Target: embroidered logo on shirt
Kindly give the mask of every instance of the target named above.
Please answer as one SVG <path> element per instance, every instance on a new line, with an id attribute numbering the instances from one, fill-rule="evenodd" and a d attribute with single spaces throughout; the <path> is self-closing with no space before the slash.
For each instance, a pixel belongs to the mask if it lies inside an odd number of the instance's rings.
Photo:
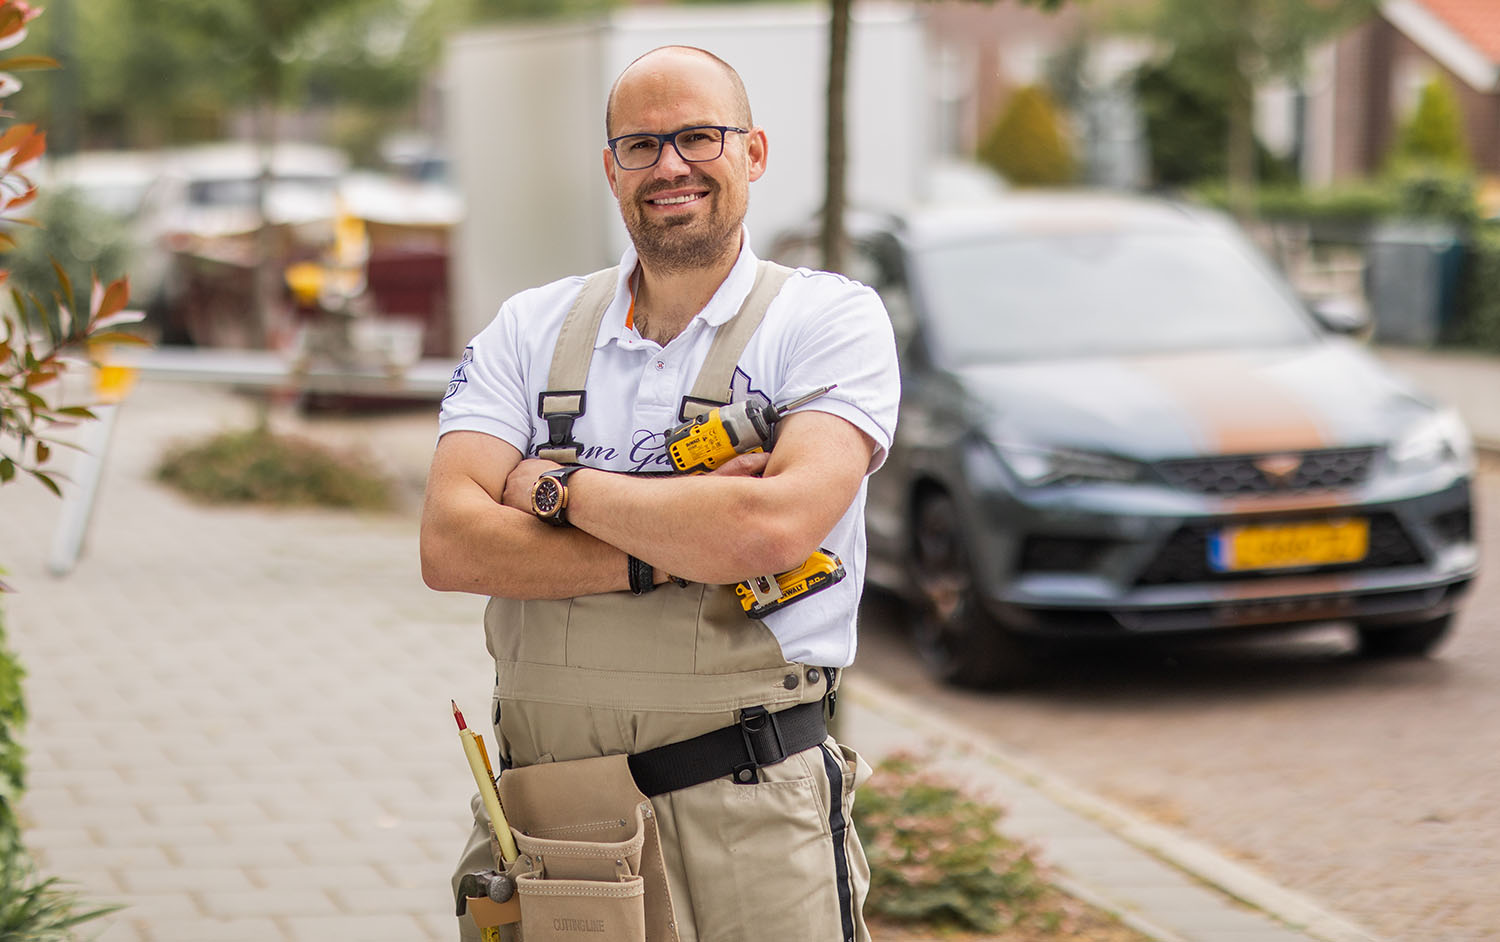
<path id="1" fill-rule="evenodd" d="M 463 385 L 467 383 L 467 377 L 464 368 L 474 360 L 473 347 L 469 346 L 465 348 L 460 361 L 453 373 L 444 398 L 449 398 L 458 392 Z"/>

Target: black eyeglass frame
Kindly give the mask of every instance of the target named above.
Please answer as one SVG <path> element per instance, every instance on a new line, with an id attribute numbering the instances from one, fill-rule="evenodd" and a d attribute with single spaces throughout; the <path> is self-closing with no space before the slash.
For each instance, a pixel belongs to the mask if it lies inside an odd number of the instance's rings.
<path id="1" fill-rule="evenodd" d="M 729 126 L 705 125 L 696 125 L 682 128 L 666 133 L 636 132 L 608 139 L 606 143 L 611 152 L 619 169 L 629 171 L 645 170 L 656 166 L 669 143 L 685 163 L 707 162 L 718 159 L 722 154 L 729 133 L 749 134 L 751 129 Z M 688 158 L 677 144 L 677 137 L 684 133 L 697 130 L 715 130 L 721 133 L 719 152 L 712 157 L 700 158 Z M 627 167 L 621 162 L 617 146 L 619 142 L 631 138 L 654 138 L 662 145 L 657 149 L 655 159 L 649 164 L 639 167 Z"/>

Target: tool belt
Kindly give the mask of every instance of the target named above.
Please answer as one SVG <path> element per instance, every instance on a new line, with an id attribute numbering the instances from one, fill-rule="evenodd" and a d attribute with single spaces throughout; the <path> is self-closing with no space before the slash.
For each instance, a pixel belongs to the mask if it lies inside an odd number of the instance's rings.
<path id="1" fill-rule="evenodd" d="M 622 942 L 675 942 L 679 939 L 651 797 L 727 776 L 740 785 L 758 782 L 757 771 L 824 742 L 836 690 L 825 698 L 772 713 L 761 705 L 743 709 L 736 724 L 634 755 L 614 755 L 506 769 L 496 782 L 519 855 L 506 869 L 516 888 L 526 942 L 574 939 L 579 931 L 604 933 L 601 937 Z"/>
<path id="2" fill-rule="evenodd" d="M 822 743 L 828 734 L 825 714 L 825 700 L 831 707 L 836 693 L 831 691 L 824 701 L 814 701 L 773 713 L 760 706 L 742 709 L 738 723 L 689 739 L 628 756 L 628 766 L 640 792 L 650 797 L 729 776 L 740 785 L 758 782 L 756 770 L 778 763 L 790 756 Z"/>

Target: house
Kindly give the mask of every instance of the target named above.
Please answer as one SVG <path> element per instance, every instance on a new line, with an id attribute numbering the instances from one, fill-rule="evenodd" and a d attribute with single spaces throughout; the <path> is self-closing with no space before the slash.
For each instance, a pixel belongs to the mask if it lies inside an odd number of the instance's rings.
<path id="1" fill-rule="evenodd" d="M 1472 161 L 1480 175 L 1500 178 L 1500 0 L 1380 0 L 1378 13 L 1314 55 L 1305 92 L 1302 163 L 1304 180 L 1317 186 L 1379 173 L 1401 125 L 1414 108 L 1422 87 L 1434 77 L 1445 78 L 1457 97 L 1463 115 Z"/>

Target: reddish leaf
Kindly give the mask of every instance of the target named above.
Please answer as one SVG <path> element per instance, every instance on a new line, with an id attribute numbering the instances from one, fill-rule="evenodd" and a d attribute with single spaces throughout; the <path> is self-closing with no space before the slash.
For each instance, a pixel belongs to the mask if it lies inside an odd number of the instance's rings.
<path id="1" fill-rule="evenodd" d="M 26 163 L 39 157 L 46 151 L 46 132 L 37 132 L 18 147 L 16 153 L 12 158 L 11 165 L 15 166 Z"/>
<path id="2" fill-rule="evenodd" d="M 0 137 L 0 152 L 8 151 L 17 147 L 36 130 L 36 125 L 32 123 L 14 125 L 7 129 Z"/>
<path id="3" fill-rule="evenodd" d="M 20 207 L 32 202 L 37 198 L 39 190 L 35 185 L 31 185 L 29 188 L 12 199 L 6 204 L 6 208 L 9 209 Z"/>
<path id="4" fill-rule="evenodd" d="M 129 290 L 128 279 L 122 278 L 111 283 L 102 293 L 102 297 L 98 297 L 98 291 L 100 284 L 96 278 L 94 282 L 94 292 L 98 299 L 95 304 L 94 315 L 94 320 L 101 320 L 110 316 L 123 309 L 129 298 Z"/>
<path id="5" fill-rule="evenodd" d="M 0 232 L 0 251 L 8 251 L 15 248 L 17 241 L 7 233 Z"/>
<path id="6" fill-rule="evenodd" d="M 51 450 L 47 444 L 39 439 L 36 441 L 35 448 L 36 461 L 38 465 L 45 464 L 51 456 Z"/>

